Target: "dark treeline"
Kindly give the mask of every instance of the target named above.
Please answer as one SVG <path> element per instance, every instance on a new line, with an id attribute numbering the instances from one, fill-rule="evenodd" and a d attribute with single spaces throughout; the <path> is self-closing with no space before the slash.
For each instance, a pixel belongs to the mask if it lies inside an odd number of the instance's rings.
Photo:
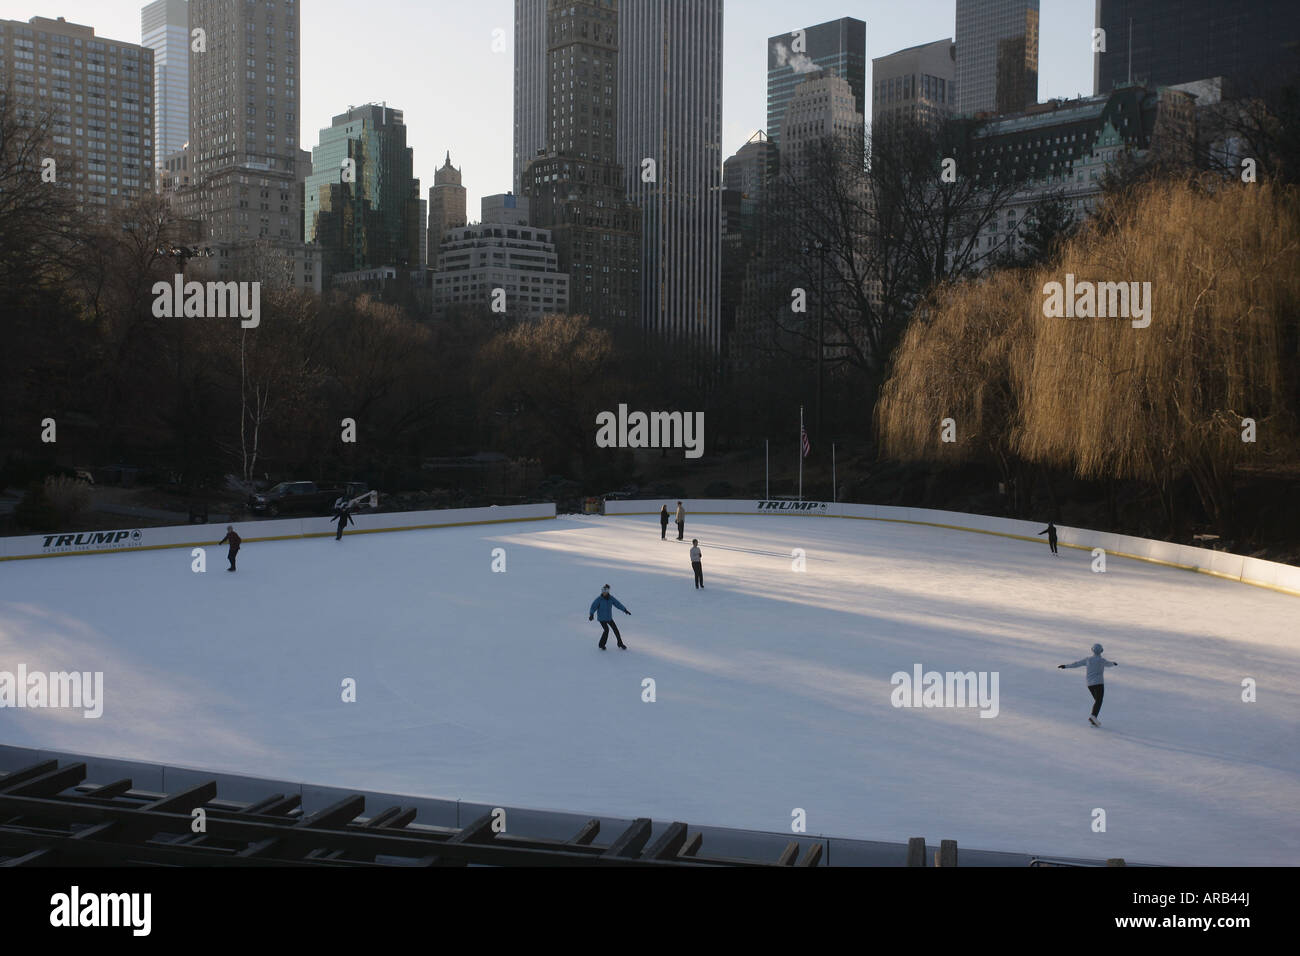
<path id="1" fill-rule="evenodd" d="M 1019 303 L 1078 237 L 1078 226 L 1061 202 L 1049 195 L 1033 207 L 1022 246 L 989 262 L 974 240 L 1023 183 L 941 179 L 943 157 L 968 158 L 975 126 L 956 122 L 936 131 L 902 127 L 862 148 L 830 141 L 785 169 L 745 240 L 745 259 L 728 273 L 735 313 L 725 316 L 722 353 L 575 315 L 522 323 L 471 308 L 437 319 L 368 297 L 302 293 L 277 282 L 273 249 L 254 271 L 263 278 L 260 324 L 245 330 L 237 318 L 156 318 L 153 283 L 171 280 L 180 267 L 169 251 L 184 233 L 164 199 L 152 196 L 100 219 L 81 215 L 65 190 L 41 181 L 39 159 L 50 154 L 49 120 L 20 111 L 0 92 L 0 312 L 4 347 L 0 402 L 0 484 L 23 487 L 52 468 L 130 462 L 189 492 L 262 479 L 364 480 L 389 493 L 428 488 L 424 462 L 488 451 L 531 462 L 593 494 L 667 475 L 693 494 L 725 473 L 729 455 L 744 462 L 735 493 L 753 493 L 764 439 L 773 439 L 773 469 L 790 476 L 801 404 L 814 442 L 805 492 L 830 497 L 830 441 L 840 444 L 838 492 L 848 499 L 1055 517 L 1117 530 L 1173 536 L 1220 522 L 1246 544 L 1268 543 L 1266 524 L 1217 505 L 1234 476 L 1213 475 L 1216 497 L 1196 495 L 1201 476 L 1146 473 L 1139 467 L 1078 467 L 1068 433 L 1055 444 L 1020 442 L 1017 422 L 980 413 L 1003 429 L 983 452 L 955 456 L 920 439 L 941 416 L 927 406 L 898 415 L 916 434 L 896 442 L 883 430 L 878 401 L 932 403 L 954 376 L 965 380 L 968 393 L 1007 398 L 1007 361 L 923 344 L 916 325 L 931 322 L 959 288 L 998 276 Z M 701 462 L 657 465 L 626 451 L 596 448 L 595 416 L 622 404 L 632 409 L 705 412 L 707 453 Z M 1294 188 L 1296 98 L 1285 92 L 1222 120 L 1259 160 L 1260 180 Z M 1127 234 L 1121 221 L 1136 206 L 1123 198 L 1151 181 L 1180 182 L 1209 163 L 1199 157 L 1118 164 L 1105 189 L 1114 201 L 1090 228 L 1088 244 Z M 1279 348 L 1293 356 L 1292 325 L 1282 322 Z M 341 442 L 342 420 L 355 419 L 357 442 Z M 57 443 L 41 442 L 44 420 L 57 422 Z M 1001 339 L 997 322 L 971 342 Z M 903 363 L 908 387 L 887 388 Z M 1273 483 L 1252 499 L 1282 500 Z M 208 279 L 190 262 L 188 278 Z"/>

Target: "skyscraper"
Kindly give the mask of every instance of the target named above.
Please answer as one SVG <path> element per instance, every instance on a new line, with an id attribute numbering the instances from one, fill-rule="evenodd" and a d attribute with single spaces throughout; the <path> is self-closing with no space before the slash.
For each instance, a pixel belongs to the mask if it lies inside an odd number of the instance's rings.
<path id="1" fill-rule="evenodd" d="M 569 276 L 559 270 L 558 255 L 548 230 L 530 226 L 529 200 L 514 194 L 500 194 L 482 198 L 480 223 L 451 229 L 445 238 L 431 275 L 431 297 L 435 312 L 444 313 L 457 306 L 492 307 L 498 295 L 504 293 L 505 315 L 518 319 L 539 319 L 547 314 L 568 312 Z"/>
<path id="2" fill-rule="evenodd" d="M 854 97 L 856 111 L 866 114 L 866 26 L 863 21 L 848 17 L 768 38 L 768 93 L 767 132 L 777 146 L 781 147 L 783 119 L 786 108 L 796 88 L 808 74 L 820 69 L 830 70 L 847 81 Z"/>
<path id="3" fill-rule="evenodd" d="M 904 49 L 872 60 L 872 135 L 880 135 L 894 122 L 901 121 L 915 123 L 933 130 L 956 111 L 955 60 L 955 45 L 950 38 Z"/>
<path id="4" fill-rule="evenodd" d="M 956 19 L 955 32 L 956 56 L 957 112 L 968 115 L 981 112 L 1013 112 L 1034 104 L 1037 100 L 1039 0 L 956 0 Z"/>
<path id="5" fill-rule="evenodd" d="M 221 246 L 220 259 L 239 259 L 231 244 L 265 242 L 301 245 L 302 211 L 296 170 L 298 154 L 299 5 L 271 0 L 190 0 L 190 30 L 202 29 L 206 49 L 190 55 L 190 127 L 192 187 L 176 194 L 184 216 L 205 223 L 205 240 Z"/>
<path id="6" fill-rule="evenodd" d="M 525 191 L 522 176 L 525 168 L 548 144 L 547 129 L 547 31 L 546 26 L 547 0 L 515 0 L 514 41 L 514 189 L 517 195 Z"/>
<path id="7" fill-rule="evenodd" d="M 847 81 L 830 71 L 819 71 L 807 75 L 797 88 L 786 109 L 784 121 L 784 145 L 780 152 L 783 169 L 797 180 L 807 173 L 812 151 L 829 142 L 862 145 L 864 122 L 862 113 L 855 108 L 855 98 Z"/>
<path id="8" fill-rule="evenodd" d="M 610 321 L 627 321 L 637 318 L 640 293 L 639 210 L 626 200 L 624 173 L 616 157 L 616 138 L 619 133 L 620 87 L 624 74 L 620 60 L 620 6 L 617 0 L 548 0 L 546 23 L 547 65 L 547 141 L 543 155 L 533 159 L 521 174 L 533 225 L 549 229 L 558 254 L 559 268 L 570 276 L 570 310 Z"/>
<path id="9" fill-rule="evenodd" d="M 378 104 L 366 104 L 333 117 L 331 126 L 321 131 L 319 145 L 313 150 L 312 173 L 305 181 L 305 240 L 329 251 L 322 259 L 325 278 L 337 272 L 353 272 L 386 265 L 409 269 L 421 268 L 420 251 L 421 230 L 419 180 L 413 177 L 413 151 L 407 144 L 402 111 Z M 352 171 L 351 181 L 343 174 L 347 160 Z"/>
<path id="10" fill-rule="evenodd" d="M 462 182 L 462 171 L 452 166 L 449 150 L 443 167 L 435 171 L 434 185 L 430 188 L 428 202 L 429 206 L 427 247 L 430 266 L 437 264 L 440 244 L 448 230 L 465 226 L 467 222 L 466 190 Z"/>
<path id="11" fill-rule="evenodd" d="M 1096 26 L 1105 31 L 1106 51 L 1094 53 L 1094 93 L 1105 93 L 1130 79 L 1153 86 L 1174 85 L 1220 76 L 1229 81 L 1228 95 L 1248 95 L 1264 91 L 1273 84 L 1284 85 L 1300 67 L 1300 8 L 1291 0 L 1096 0 Z"/>
<path id="12" fill-rule="evenodd" d="M 189 140 L 189 14 L 187 0 L 155 0 L 143 8 L 141 14 L 141 44 L 154 52 L 153 98 L 154 102 L 155 164 L 161 170 L 164 157 L 179 152 Z"/>
<path id="13" fill-rule="evenodd" d="M 758 131 L 731 157 L 723 163 L 725 189 L 740 193 L 744 200 L 759 205 L 763 202 L 772 184 L 779 174 L 779 151 L 763 131 Z"/>
<path id="14" fill-rule="evenodd" d="M 50 111 L 54 116 L 52 148 L 56 151 L 56 180 L 72 187 L 79 205 L 88 210 L 122 205 L 154 187 L 153 97 L 153 51 L 138 45 L 96 37 L 93 27 L 35 16 L 30 21 L 0 20 L 0 81 L 11 83 L 12 94 L 20 105 Z M 72 161 L 63 165 L 63 155 Z"/>
<path id="15" fill-rule="evenodd" d="M 618 157 L 622 164 L 628 197 L 641 207 L 641 319 L 646 328 L 675 340 L 689 340 L 717 351 L 720 347 L 721 151 L 723 0 L 635 0 L 625 5 L 618 22 L 617 123 Z"/>

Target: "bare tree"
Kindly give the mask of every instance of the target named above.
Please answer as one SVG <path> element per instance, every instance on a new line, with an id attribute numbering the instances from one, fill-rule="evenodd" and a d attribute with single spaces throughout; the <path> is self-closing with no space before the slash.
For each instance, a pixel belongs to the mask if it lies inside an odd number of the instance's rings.
<path id="1" fill-rule="evenodd" d="M 1022 185 L 1011 177 L 978 176 L 973 159 L 975 125 L 955 120 L 940 129 L 900 122 L 878 132 L 865 153 L 856 138 L 831 137 L 806 151 L 798 166 L 786 166 L 766 210 L 765 247 L 745 309 L 763 309 L 775 328 L 770 347 L 788 349 L 802 359 L 826 363 L 827 369 L 856 368 L 878 385 L 883 380 L 889 359 L 917 305 L 941 283 L 976 273 L 987 264 L 978 237 Z M 794 288 L 813 288 L 806 313 L 790 307 Z"/>

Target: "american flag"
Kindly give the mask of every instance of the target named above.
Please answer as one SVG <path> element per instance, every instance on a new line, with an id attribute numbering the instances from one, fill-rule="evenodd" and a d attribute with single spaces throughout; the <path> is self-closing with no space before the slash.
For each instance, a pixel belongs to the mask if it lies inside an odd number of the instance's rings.
<path id="1" fill-rule="evenodd" d="M 811 449 L 811 445 L 806 433 L 806 429 L 801 424 L 801 441 L 803 457 L 807 457 L 810 453 Z"/>

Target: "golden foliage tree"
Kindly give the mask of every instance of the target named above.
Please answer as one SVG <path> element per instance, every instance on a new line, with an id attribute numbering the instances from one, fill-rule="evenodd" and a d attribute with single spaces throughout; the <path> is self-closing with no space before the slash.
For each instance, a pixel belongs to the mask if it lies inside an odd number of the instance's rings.
<path id="1" fill-rule="evenodd" d="M 1295 460 L 1300 332 L 1300 205 L 1294 192 L 1261 184 L 1205 187 L 1187 183 L 1151 183 L 1109 213 L 1109 228 L 1086 230 L 1064 245 L 1057 260 L 1038 270 L 1003 273 L 941 292 L 932 299 L 925 318 L 911 328 L 900 348 L 876 420 L 887 451 L 902 458 L 967 458 L 986 448 L 1092 478 L 1139 478 L 1159 489 L 1171 527 L 1175 520 L 1173 486 L 1181 477 L 1191 478 L 1206 512 L 1225 535 L 1233 534 L 1233 481 L 1243 462 Z M 1057 318 L 1044 316 L 1045 285 L 1064 281 L 1068 273 L 1081 282 L 1150 282 L 1151 325 L 1138 329 L 1129 317 Z M 958 443 L 940 444 L 935 421 L 947 415 L 958 422 Z M 1255 423 L 1255 443 L 1243 441 L 1250 419 Z"/>

